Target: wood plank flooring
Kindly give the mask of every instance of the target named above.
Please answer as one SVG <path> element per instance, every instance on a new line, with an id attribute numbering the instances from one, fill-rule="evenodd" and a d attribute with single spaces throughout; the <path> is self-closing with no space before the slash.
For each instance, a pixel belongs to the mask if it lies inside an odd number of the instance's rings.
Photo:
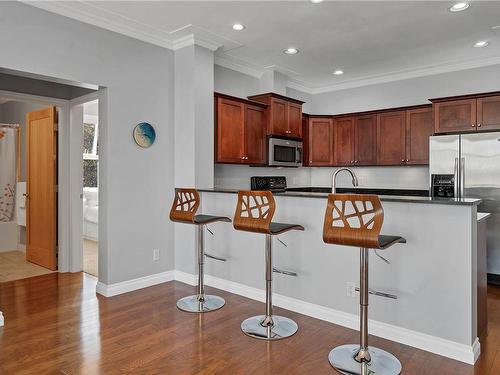
<path id="1" fill-rule="evenodd" d="M 207 288 L 211 292 L 223 296 L 228 304 L 223 309 L 203 315 L 180 312 L 175 306 L 176 300 L 194 292 L 196 288 L 177 282 L 167 283 L 110 298 L 105 298 L 95 294 L 95 279 L 82 273 L 74 274 L 52 274 L 0 284 L 0 309 L 4 313 L 6 324 L 0 331 L 0 375 L 45 374 L 228 374 L 336 374 L 327 361 L 328 352 L 336 345 L 357 342 L 358 335 L 355 331 L 277 308 L 275 312 L 295 319 L 299 325 L 299 332 L 289 339 L 270 343 L 246 337 L 240 330 L 240 324 L 243 319 L 263 312 L 264 304 L 225 292 Z M 482 342 L 482 355 L 475 367 L 372 336 L 370 343 L 393 353 L 402 361 L 404 375 L 500 375 L 500 288 L 489 289 L 489 309 L 490 323 L 489 334 Z"/>

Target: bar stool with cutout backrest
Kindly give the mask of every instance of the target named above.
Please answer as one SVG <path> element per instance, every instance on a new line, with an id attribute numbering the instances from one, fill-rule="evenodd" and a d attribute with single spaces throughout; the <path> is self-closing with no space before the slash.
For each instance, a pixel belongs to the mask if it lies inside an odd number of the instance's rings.
<path id="1" fill-rule="evenodd" d="M 272 294 L 272 271 L 288 275 L 297 276 L 292 272 L 283 271 L 273 268 L 272 255 L 272 236 L 281 234 L 291 230 L 305 230 L 301 225 L 293 224 L 277 223 L 271 221 L 275 212 L 275 201 L 272 192 L 268 191 L 240 191 L 238 194 L 238 200 L 234 218 L 233 225 L 236 230 L 266 234 L 266 314 L 248 318 L 242 322 L 241 327 L 242 331 L 247 335 L 254 338 L 266 340 L 276 340 L 285 338 L 291 336 L 297 332 L 299 326 L 292 320 L 285 317 L 273 315 Z"/>
<path id="2" fill-rule="evenodd" d="M 188 296 L 177 301 L 177 307 L 181 310 L 188 312 L 197 312 L 201 313 L 216 310 L 224 306 L 225 302 L 223 298 L 217 296 L 205 294 L 204 287 L 204 258 L 206 257 L 221 261 L 225 261 L 225 259 L 205 253 L 204 244 L 204 230 L 206 225 L 217 222 L 231 222 L 230 218 L 221 216 L 203 215 L 195 215 L 200 205 L 200 197 L 197 189 L 180 188 L 176 188 L 174 201 L 170 213 L 170 219 L 175 222 L 193 224 L 197 226 L 197 241 L 198 273 L 198 291 L 197 295 Z"/>
<path id="3" fill-rule="evenodd" d="M 407 243 L 404 238 L 397 236 L 380 235 L 384 214 L 380 199 L 375 195 L 341 194 L 329 194 L 324 222 L 323 239 L 325 243 L 359 247 L 360 251 L 360 345 L 342 345 L 334 348 L 329 354 L 330 364 L 338 371 L 343 374 L 357 374 L 396 375 L 401 373 L 402 367 L 400 361 L 392 354 L 372 346 L 368 347 L 368 293 L 397 298 L 388 294 L 371 291 L 368 285 L 368 249 L 386 249 L 397 243 Z"/>

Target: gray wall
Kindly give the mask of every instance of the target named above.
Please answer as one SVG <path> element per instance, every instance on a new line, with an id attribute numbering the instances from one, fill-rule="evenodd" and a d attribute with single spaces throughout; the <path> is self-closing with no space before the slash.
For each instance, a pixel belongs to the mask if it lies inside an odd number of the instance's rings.
<path id="1" fill-rule="evenodd" d="M 28 102 L 8 101 L 0 106 L 0 123 L 11 123 L 20 125 L 21 147 L 21 180 L 26 181 L 26 114 L 29 112 L 36 111 L 48 106 Z"/>
<path id="2" fill-rule="evenodd" d="M 173 97 L 174 60 L 171 51 L 40 10 L 18 2 L 1 2 L 0 35 L 9 35 L 0 39 L 0 66 L 4 68 L 99 85 L 107 87 L 107 128 L 101 133 L 101 163 L 100 246 L 99 278 L 105 285 L 169 270 L 174 268 L 173 241 L 173 226 L 167 218 L 173 191 Z M 140 121 L 148 121 L 156 127 L 157 141 L 150 149 L 142 149 L 135 145 L 131 136 L 132 128 Z M 155 248 L 160 249 L 160 262 L 154 262 L 151 251 Z"/>
<path id="3" fill-rule="evenodd" d="M 246 98 L 248 96 L 261 93 L 260 90 L 260 81 L 258 78 L 248 75 L 217 65 L 214 65 L 214 91 L 238 97 Z"/>

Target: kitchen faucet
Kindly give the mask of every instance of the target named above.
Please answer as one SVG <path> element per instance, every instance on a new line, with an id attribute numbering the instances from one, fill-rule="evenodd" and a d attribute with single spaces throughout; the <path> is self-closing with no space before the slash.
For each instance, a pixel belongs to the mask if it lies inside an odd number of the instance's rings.
<path id="1" fill-rule="evenodd" d="M 352 178 L 352 183 L 354 187 L 357 187 L 358 185 L 358 181 L 356 176 L 352 170 L 344 167 L 345 168 L 340 168 L 335 171 L 332 177 L 332 193 L 335 194 L 336 192 L 336 178 L 339 173 L 343 171 L 347 171 L 351 176 Z"/>

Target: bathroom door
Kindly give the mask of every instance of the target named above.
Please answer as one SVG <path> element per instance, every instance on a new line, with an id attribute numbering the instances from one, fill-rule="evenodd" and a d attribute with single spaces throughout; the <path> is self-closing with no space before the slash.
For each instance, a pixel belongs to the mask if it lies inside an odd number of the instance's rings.
<path id="1" fill-rule="evenodd" d="M 26 186 L 27 208 L 27 219 L 26 260 L 52 270 L 57 270 L 57 115 L 55 107 L 50 107 L 39 111 L 27 113 L 27 130 L 27 168 L 26 172 L 27 180 Z"/>

